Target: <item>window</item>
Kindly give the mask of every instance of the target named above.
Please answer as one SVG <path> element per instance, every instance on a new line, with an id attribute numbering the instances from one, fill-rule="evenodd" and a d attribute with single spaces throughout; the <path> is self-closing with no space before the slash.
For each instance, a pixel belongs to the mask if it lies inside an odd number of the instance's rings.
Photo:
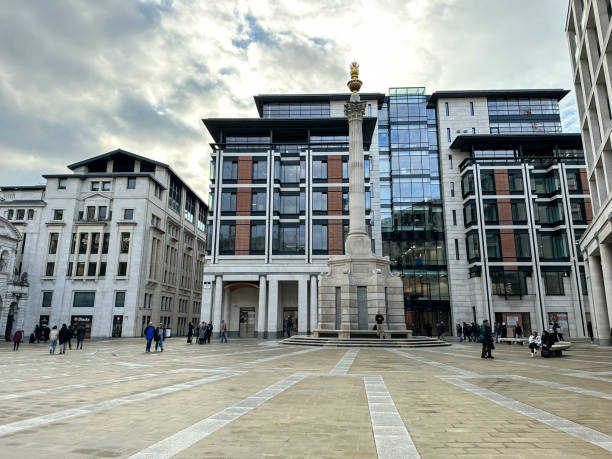
<path id="1" fill-rule="evenodd" d="M 531 256 L 529 236 L 528 232 L 525 230 L 514 230 L 515 249 L 517 258 L 529 259 Z"/>
<path id="2" fill-rule="evenodd" d="M 492 291 L 494 295 L 510 296 L 515 295 L 524 295 L 528 294 L 526 280 L 526 271 L 510 270 L 505 271 L 503 270 L 493 271 L 492 269 L 491 273 Z"/>
<path id="3" fill-rule="evenodd" d="M 552 261 L 557 260 L 564 259 L 568 256 L 567 237 L 564 231 L 556 232 L 546 232 L 540 231 L 538 234 L 538 246 L 539 254 L 541 259 L 547 259 Z"/>
<path id="4" fill-rule="evenodd" d="M 522 194 L 524 190 L 523 181 L 523 177 L 521 171 L 511 170 L 508 171 L 509 191 L 513 194 Z"/>
<path id="5" fill-rule="evenodd" d="M 27 214 L 27 220 L 33 220 L 34 216 L 34 210 L 32 209 L 28 209 Z"/>
<path id="6" fill-rule="evenodd" d="M 479 245 L 478 238 L 478 231 L 470 231 L 467 235 L 466 240 L 466 244 L 468 260 L 471 263 L 480 259 Z"/>
<path id="7" fill-rule="evenodd" d="M 313 232 L 313 251 L 328 251 L 328 228 L 327 224 L 313 224 L 312 230 Z"/>
<path id="8" fill-rule="evenodd" d="M 313 179 L 327 179 L 328 175 L 327 160 L 313 160 L 313 170 L 312 175 Z"/>
<path id="9" fill-rule="evenodd" d="M 100 233 L 92 233 L 91 243 L 90 252 L 92 254 L 96 254 L 99 252 L 100 238 Z"/>
<path id="10" fill-rule="evenodd" d="M 14 210 L 12 209 L 8 209 L 6 215 L 8 220 L 12 220 L 14 215 Z"/>
<path id="11" fill-rule="evenodd" d="M 588 295 L 588 289 L 587 284 L 585 271 L 583 267 L 580 267 L 579 275 L 580 279 L 581 287 L 583 296 L 584 295 Z"/>
<path id="12" fill-rule="evenodd" d="M 480 174 L 481 178 L 482 190 L 483 194 L 495 194 L 496 189 L 495 184 L 494 171 L 490 170 L 481 170 Z"/>
<path id="13" fill-rule="evenodd" d="M 129 252 L 130 240 L 130 233 L 128 232 L 122 232 L 121 235 L 120 249 L 120 253 L 125 254 Z"/>
<path id="14" fill-rule="evenodd" d="M 348 161 L 342 161 L 342 179 L 344 179 L 348 180 L 349 178 L 349 172 Z M 369 173 L 365 168 L 365 164 L 364 167 L 364 175 L 367 174 L 369 178 Z"/>
<path id="15" fill-rule="evenodd" d="M 185 207 L 184 218 L 188 221 L 192 223 L 194 222 L 195 213 L 196 205 L 196 201 L 195 196 L 194 196 L 188 192 L 186 195 Z"/>
<path id="16" fill-rule="evenodd" d="M 476 129 L 477 128 L 473 127 L 471 129 L 472 134 L 475 135 L 476 133 Z"/>
<path id="17" fill-rule="evenodd" d="M 93 181 L 92 183 L 91 181 L 90 187 L 91 191 L 99 191 L 100 189 L 100 182 L 98 181 Z"/>
<path id="18" fill-rule="evenodd" d="M 236 230 L 235 223 L 221 223 L 219 233 L 219 252 L 222 254 L 233 254 L 235 249 L 235 238 Z"/>
<path id="19" fill-rule="evenodd" d="M 134 213 L 134 209 L 124 209 L 123 215 L 123 219 L 126 220 L 133 220 Z"/>
<path id="20" fill-rule="evenodd" d="M 91 277 L 94 277 L 96 274 L 96 262 L 90 262 L 88 263 L 87 276 Z"/>
<path id="21" fill-rule="evenodd" d="M 88 233 L 81 233 L 80 236 L 78 253 L 81 254 L 85 254 L 87 253 L 88 239 Z"/>
<path id="22" fill-rule="evenodd" d="M 486 233 L 487 253 L 489 260 L 495 259 L 499 260 L 503 257 L 501 255 L 501 251 L 500 236 L 499 231 L 495 230 L 487 230 Z"/>
<path id="23" fill-rule="evenodd" d="M 104 233 L 103 237 L 102 250 L 102 254 L 107 254 L 108 252 L 109 247 L 110 233 Z"/>
<path id="24" fill-rule="evenodd" d="M 48 254 L 55 254 L 57 253 L 59 238 L 59 233 L 50 233 L 49 235 L 49 239 Z"/>
<path id="25" fill-rule="evenodd" d="M 107 264 L 106 262 L 101 262 L 98 276 L 101 277 L 105 277 L 106 272 L 106 268 Z"/>
<path id="26" fill-rule="evenodd" d="M 125 303 L 125 299 L 126 293 L 125 291 L 118 291 L 116 292 L 115 293 L 115 307 L 117 308 L 124 307 Z"/>
<path id="27" fill-rule="evenodd" d="M 474 106 L 473 102 L 471 102 L 469 103 L 470 107 L 470 115 L 473 116 L 474 116 Z"/>
<path id="28" fill-rule="evenodd" d="M 76 268 L 76 276 L 80 277 L 84 276 L 85 272 L 85 264 L 81 262 L 82 263 L 77 263 Z"/>
<path id="29" fill-rule="evenodd" d="M 313 191 L 313 211 L 327 211 L 328 207 L 327 202 L 327 192 L 315 191 Z"/>
<path id="30" fill-rule="evenodd" d="M 453 169 L 453 160 L 452 155 L 448 155 L 448 159 L 449 169 Z"/>
<path id="31" fill-rule="evenodd" d="M 176 179 L 171 179 L 169 192 L 168 203 L 169 208 L 178 213 L 180 212 L 181 204 L 181 185 Z"/>
<path id="32" fill-rule="evenodd" d="M 274 199 L 274 210 L 282 214 L 295 215 L 305 210 L 305 196 L 304 192 L 296 193 L 298 192 L 291 192 L 281 193 L 275 192 Z"/>
<path id="33" fill-rule="evenodd" d="M 462 193 L 463 197 L 465 197 L 470 194 L 474 194 L 475 190 L 474 185 L 473 171 L 469 171 L 469 172 L 462 176 Z"/>
<path id="34" fill-rule="evenodd" d="M 162 200 L 163 193 L 163 189 L 160 185 L 156 184 L 155 183 L 154 193 L 155 197 L 156 197 L 160 200 Z"/>
<path id="35" fill-rule="evenodd" d="M 47 262 L 45 272 L 45 276 L 50 277 L 52 277 L 54 274 L 55 263 L 53 262 Z"/>
<path id="36" fill-rule="evenodd" d="M 238 164 L 238 160 L 236 159 L 225 158 L 223 161 L 222 178 L 224 181 L 231 180 L 237 180 Z"/>
<path id="37" fill-rule="evenodd" d="M 127 189 L 135 189 L 136 187 L 136 178 L 134 177 L 128 177 L 127 180 Z"/>
<path id="38" fill-rule="evenodd" d="M 453 225 L 456 226 L 457 224 L 457 217 L 456 210 L 452 210 L 452 215 Z"/>
<path id="39" fill-rule="evenodd" d="M 582 187 L 581 182 L 580 171 L 576 169 L 567 169 L 566 171 L 568 191 L 572 194 L 582 194 Z"/>
<path id="40" fill-rule="evenodd" d="M 72 233 L 70 250 L 70 254 L 74 254 L 75 252 L 77 238 L 77 234 L 76 233 Z"/>
<path id="41" fill-rule="evenodd" d="M 58 181 L 58 189 L 66 189 L 67 183 L 67 179 L 65 178 L 59 178 Z"/>
<path id="42" fill-rule="evenodd" d="M 103 181 L 102 184 L 102 191 L 110 191 L 111 187 L 111 182 L 109 181 Z"/>
<path id="43" fill-rule="evenodd" d="M 445 115 L 448 116 L 449 116 L 449 103 L 447 102 L 444 103 L 445 109 Z"/>
<path id="44" fill-rule="evenodd" d="M 77 308 L 78 307 L 94 307 L 95 299 L 95 292 L 74 292 L 73 303 L 73 307 Z"/>
<path id="45" fill-rule="evenodd" d="M 483 200 L 483 208 L 485 224 L 498 224 L 498 215 L 497 202 L 494 200 Z"/>
<path id="46" fill-rule="evenodd" d="M 451 197 L 455 197 L 455 189 L 454 182 L 450 182 L 450 191 Z"/>
<path id="47" fill-rule="evenodd" d="M 236 212 L 236 205 L 237 191 L 223 191 L 221 195 L 221 212 Z"/>
<path id="48" fill-rule="evenodd" d="M 460 260 L 459 249 L 459 243 L 458 239 L 454 239 L 455 253 L 456 260 Z"/>
<path id="49" fill-rule="evenodd" d="M 300 254 L 304 254 L 304 242 L 305 236 L 303 224 L 283 223 L 275 223 L 273 229 L 273 252 L 281 254 L 283 253 Z"/>
<path id="50" fill-rule="evenodd" d="M 541 202 L 535 203 L 534 210 L 536 223 L 543 225 L 550 225 L 555 226 L 564 222 L 564 216 L 561 201 L 559 200 L 551 203 Z"/>
<path id="51" fill-rule="evenodd" d="M 450 128 L 447 128 L 446 130 L 447 138 L 447 142 L 451 143 L 451 133 Z"/>
<path id="52" fill-rule="evenodd" d="M 252 180 L 266 180 L 267 176 L 267 159 L 257 159 L 253 160 L 252 167 Z"/>
<path id="53" fill-rule="evenodd" d="M 516 225 L 521 224 L 527 224 L 527 214 L 526 205 L 523 200 L 512 200 L 511 203 L 512 223 Z"/>
<path id="54" fill-rule="evenodd" d="M 348 212 L 349 210 L 349 193 L 343 191 L 342 196 L 342 206 L 343 212 Z"/>
<path id="55" fill-rule="evenodd" d="M 98 209 L 98 219 L 101 220 L 106 220 L 107 218 L 107 214 L 108 210 L 107 206 L 99 206 Z"/>
<path id="56" fill-rule="evenodd" d="M 587 221 L 585 205 L 583 200 L 571 200 L 570 204 L 572 217 L 573 224 L 587 224 Z"/>
<path id="57" fill-rule="evenodd" d="M 253 189 L 251 196 L 251 208 L 252 212 L 266 212 L 266 202 L 267 194 L 264 189 Z"/>
<path id="58" fill-rule="evenodd" d="M 52 306 L 52 302 L 53 292 L 51 291 L 45 291 L 41 293 L 43 294 L 42 298 L 42 307 L 50 307 Z"/>
<path id="59" fill-rule="evenodd" d="M 25 209 L 17 209 L 16 214 L 16 220 L 21 221 L 25 219 Z"/>
<path id="60" fill-rule="evenodd" d="M 564 295 L 564 291 L 563 278 L 566 274 L 563 272 L 550 271 L 541 272 L 544 282 L 546 295 L 556 295 L 560 296 Z"/>
<path id="61" fill-rule="evenodd" d="M 95 214 L 96 210 L 95 206 L 87 206 L 86 212 L 87 220 L 87 221 L 91 221 L 95 220 Z"/>
<path id="62" fill-rule="evenodd" d="M 540 174 L 532 173 L 531 178 L 531 186 L 533 194 L 552 195 L 560 192 L 560 183 L 558 173 L 556 169 L 552 171 L 544 174 Z"/>
<path id="63" fill-rule="evenodd" d="M 127 262 L 120 262 L 119 261 L 118 266 L 117 276 L 122 277 L 127 276 Z"/>
<path id="64" fill-rule="evenodd" d="M 469 200 L 464 206 L 464 211 L 463 209 L 465 227 L 467 227 L 477 223 L 477 213 L 476 204 L 474 200 Z"/>
<path id="65" fill-rule="evenodd" d="M 265 251 L 265 243 L 266 227 L 265 223 L 251 223 L 250 232 L 250 254 L 263 254 Z"/>

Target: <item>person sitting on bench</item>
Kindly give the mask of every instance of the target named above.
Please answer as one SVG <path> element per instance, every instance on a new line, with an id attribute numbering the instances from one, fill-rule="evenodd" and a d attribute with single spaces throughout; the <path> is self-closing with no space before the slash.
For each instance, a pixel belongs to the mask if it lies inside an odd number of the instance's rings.
<path id="1" fill-rule="evenodd" d="M 531 357 L 533 358 L 537 352 L 537 350 L 540 346 L 542 343 L 540 335 L 539 337 L 536 331 L 533 331 L 532 335 L 529 338 L 529 347 L 531 351 Z"/>

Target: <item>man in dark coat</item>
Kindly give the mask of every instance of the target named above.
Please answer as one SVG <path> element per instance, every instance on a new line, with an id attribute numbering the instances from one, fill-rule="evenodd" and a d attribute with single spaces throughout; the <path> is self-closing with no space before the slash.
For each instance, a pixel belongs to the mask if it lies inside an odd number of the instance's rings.
<path id="1" fill-rule="evenodd" d="M 66 346 L 66 345 L 69 341 L 72 335 L 70 331 L 67 327 L 66 324 L 63 324 L 59 332 L 58 338 L 60 347 L 59 348 L 60 354 L 65 354 Z"/>
<path id="2" fill-rule="evenodd" d="M 43 332 L 42 328 L 37 324 L 35 328 L 34 335 L 35 333 L 36 342 L 39 343 Z"/>
<path id="3" fill-rule="evenodd" d="M 76 329 L 77 345 L 77 350 L 79 349 L 83 350 L 83 343 L 86 331 L 84 326 L 81 324 L 79 324 Z"/>
<path id="4" fill-rule="evenodd" d="M 146 339 L 146 347 L 145 352 L 150 352 L 151 348 L 151 343 L 155 335 L 155 329 L 152 322 L 149 322 L 148 326 L 146 327 L 144 331 L 144 335 Z"/>
<path id="5" fill-rule="evenodd" d="M 188 328 L 187 343 L 190 344 L 191 344 L 193 335 L 194 327 L 192 323 L 190 321 Z"/>
<path id="6" fill-rule="evenodd" d="M 378 311 L 376 316 L 375 317 L 376 326 L 377 334 L 379 339 L 384 339 L 385 337 L 383 324 L 384 320 L 384 316 Z"/>
<path id="7" fill-rule="evenodd" d="M 213 325 L 212 321 L 213 320 L 209 321 L 207 325 L 206 340 L 209 345 L 213 331 Z"/>
<path id="8" fill-rule="evenodd" d="M 479 338 L 482 343 L 482 347 L 481 358 L 485 359 L 486 358 L 495 359 L 491 354 L 491 350 L 493 349 L 493 335 L 489 321 L 485 319 L 482 324 Z"/>
<path id="9" fill-rule="evenodd" d="M 51 330 L 46 324 L 43 329 L 44 341 L 45 342 L 46 342 L 50 339 L 49 338 Z"/>
<path id="10" fill-rule="evenodd" d="M 432 332 L 433 328 L 431 324 L 429 322 L 425 324 L 425 326 L 426 336 L 431 337 L 432 337 Z"/>

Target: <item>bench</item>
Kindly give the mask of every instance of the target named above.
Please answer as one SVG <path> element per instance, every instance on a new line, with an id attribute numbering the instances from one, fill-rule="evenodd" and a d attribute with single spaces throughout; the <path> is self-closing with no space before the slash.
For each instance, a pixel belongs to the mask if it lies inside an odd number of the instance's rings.
<path id="1" fill-rule="evenodd" d="M 517 343 L 521 345 L 528 343 L 529 339 L 527 338 L 501 338 L 500 337 L 499 342 L 507 342 L 510 344 Z"/>
<path id="2" fill-rule="evenodd" d="M 346 331 L 342 330 L 326 329 L 315 329 L 313 335 L 314 333 L 315 338 L 341 338 L 344 334 L 346 338 L 369 339 L 378 337 L 378 332 L 375 330 L 350 330 Z M 390 330 L 386 328 L 384 330 L 384 334 L 387 339 L 408 339 L 412 338 L 413 330 Z"/>
<path id="3" fill-rule="evenodd" d="M 568 350 L 571 346 L 571 342 L 556 342 L 551 348 L 549 352 L 542 348 L 541 355 L 543 357 L 561 357 L 564 350 Z"/>

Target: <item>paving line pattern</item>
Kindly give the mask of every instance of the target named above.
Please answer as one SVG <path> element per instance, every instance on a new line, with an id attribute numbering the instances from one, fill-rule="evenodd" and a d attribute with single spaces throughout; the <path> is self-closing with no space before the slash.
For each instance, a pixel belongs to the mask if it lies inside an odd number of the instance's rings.
<path id="1" fill-rule="evenodd" d="M 195 387 L 225 379 L 241 374 L 241 372 L 226 372 L 228 373 L 218 374 L 204 378 L 134 394 L 93 404 L 49 414 L 4 425 L 0 425 L 0 437 L 24 430 L 48 424 L 57 421 L 82 415 L 93 413 L 144 400 Z"/>
<path id="2" fill-rule="evenodd" d="M 407 358 L 414 360 L 452 372 L 457 373 L 463 376 L 470 377 L 477 377 L 481 375 L 467 370 L 465 370 L 442 363 L 430 360 L 423 357 L 419 356 L 403 351 L 395 349 L 388 349 L 389 351 Z"/>
<path id="3" fill-rule="evenodd" d="M 359 352 L 359 349 L 349 349 L 344 355 L 336 365 L 329 373 L 331 375 L 346 375 L 350 369 L 356 357 Z"/>
<path id="4" fill-rule="evenodd" d="M 160 441 L 129 457 L 130 459 L 161 458 L 169 458 L 192 446 L 196 443 L 263 404 L 294 385 L 306 377 L 306 374 L 294 374 L 250 396 L 231 406 L 188 427 L 165 439 Z"/>
<path id="5" fill-rule="evenodd" d="M 377 453 L 379 459 L 388 459 L 397 458 L 416 459 L 420 456 L 387 388 L 382 377 L 377 375 L 364 376 L 364 381 L 370 416 Z"/>

